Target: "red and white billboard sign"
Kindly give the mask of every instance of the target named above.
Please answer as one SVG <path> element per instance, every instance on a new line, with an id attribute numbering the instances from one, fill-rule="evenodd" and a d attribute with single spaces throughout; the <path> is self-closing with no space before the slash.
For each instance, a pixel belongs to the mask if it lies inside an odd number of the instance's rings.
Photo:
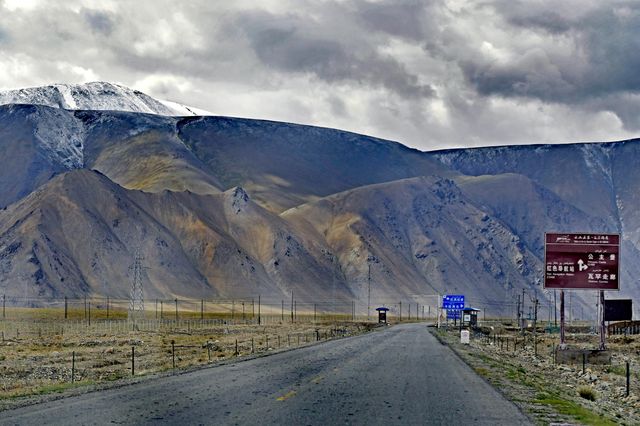
<path id="1" fill-rule="evenodd" d="M 565 234 L 547 233 L 545 237 L 545 272 L 544 287 L 551 289 L 579 289 L 602 290 L 619 290 L 619 250 L 620 236 L 616 234 Z"/>

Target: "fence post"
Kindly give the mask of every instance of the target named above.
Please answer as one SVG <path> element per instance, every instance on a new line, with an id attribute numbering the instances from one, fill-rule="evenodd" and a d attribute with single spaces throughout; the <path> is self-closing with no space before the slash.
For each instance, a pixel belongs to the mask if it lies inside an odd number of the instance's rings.
<path id="1" fill-rule="evenodd" d="M 204 299 L 201 299 L 201 313 L 200 317 L 202 323 L 204 319 Z"/>
<path id="2" fill-rule="evenodd" d="M 582 356 L 582 373 L 585 374 L 586 360 L 586 355 L 583 351 Z"/>
<path id="3" fill-rule="evenodd" d="M 177 323 L 179 317 L 178 316 L 178 300 L 176 297 L 175 302 L 175 319 Z"/>
<path id="4" fill-rule="evenodd" d="M 175 357 L 175 340 L 173 340 L 171 341 L 172 349 L 172 364 L 174 370 L 176 368 Z"/>
<path id="5" fill-rule="evenodd" d="M 208 357 L 208 361 L 211 362 L 211 348 L 209 344 L 207 344 Z"/>
<path id="6" fill-rule="evenodd" d="M 106 302 L 106 318 L 109 319 L 109 307 L 110 301 L 109 297 L 107 297 Z"/>
<path id="7" fill-rule="evenodd" d="M 67 296 L 65 296 L 64 307 L 64 319 L 67 319 L 68 317 L 68 300 Z"/>
<path id="8" fill-rule="evenodd" d="M 75 351 L 73 351 L 72 354 L 72 371 L 71 378 L 72 383 L 76 382 L 75 381 Z"/>
<path id="9" fill-rule="evenodd" d="M 88 325 L 91 326 L 91 303 L 89 299 L 88 304 Z"/>
<path id="10" fill-rule="evenodd" d="M 269 346 L 269 338 L 267 334 L 266 339 L 266 349 L 268 352 Z"/>
<path id="11" fill-rule="evenodd" d="M 3 297 L 3 314 L 2 312 L 3 319 L 6 318 L 6 294 L 4 294 Z"/>
<path id="12" fill-rule="evenodd" d="M 239 340 L 235 339 L 235 352 L 234 354 L 236 357 L 239 356 L 238 345 L 238 341 Z"/>
<path id="13" fill-rule="evenodd" d="M 630 364 L 628 360 L 626 363 L 626 396 L 629 396 L 630 392 Z"/>
<path id="14" fill-rule="evenodd" d="M 131 373 L 133 377 L 135 374 L 135 348 L 133 345 L 131 348 Z"/>
<path id="15" fill-rule="evenodd" d="M 252 336 L 251 341 L 251 352 L 253 355 L 254 351 L 254 339 Z"/>
<path id="16" fill-rule="evenodd" d="M 261 323 L 261 297 L 259 294 L 258 299 L 258 325 L 262 324 Z"/>

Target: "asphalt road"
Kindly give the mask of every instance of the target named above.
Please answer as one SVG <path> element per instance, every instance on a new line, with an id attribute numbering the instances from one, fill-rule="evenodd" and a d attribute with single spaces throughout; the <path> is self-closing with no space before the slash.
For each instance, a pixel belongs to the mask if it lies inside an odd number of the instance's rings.
<path id="1" fill-rule="evenodd" d="M 49 424 L 186 424 L 297 425 L 374 424 L 386 425 L 451 424 L 512 425 L 530 424 L 524 415 L 431 335 L 424 324 L 405 324 L 355 337 L 327 342 L 313 346 L 246 361 L 138 383 L 120 388 L 86 394 L 0 413 L 0 424 L 40 425 Z"/>

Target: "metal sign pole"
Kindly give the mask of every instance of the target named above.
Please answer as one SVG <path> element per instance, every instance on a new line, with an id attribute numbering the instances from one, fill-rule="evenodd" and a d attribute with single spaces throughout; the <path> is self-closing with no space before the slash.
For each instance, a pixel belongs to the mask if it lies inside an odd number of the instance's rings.
<path id="1" fill-rule="evenodd" d="M 566 348 L 565 339 L 565 304 L 564 300 L 565 300 L 564 290 L 561 290 L 560 293 L 560 349 L 564 349 Z"/>
<path id="2" fill-rule="evenodd" d="M 600 290 L 600 307 L 601 305 L 600 314 L 600 343 L 599 350 L 606 350 L 606 337 L 605 335 L 606 331 L 605 327 L 604 304 L 605 297 L 604 296 L 604 291 Z"/>
<path id="3" fill-rule="evenodd" d="M 440 318 L 441 314 L 440 301 L 440 296 L 438 293 L 437 298 L 437 327 L 439 330 L 440 326 Z"/>

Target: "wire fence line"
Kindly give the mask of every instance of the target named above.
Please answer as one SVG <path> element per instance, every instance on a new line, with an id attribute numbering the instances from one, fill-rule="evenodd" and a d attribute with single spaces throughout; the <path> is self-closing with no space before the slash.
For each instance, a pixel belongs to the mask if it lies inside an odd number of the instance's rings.
<path id="1" fill-rule="evenodd" d="M 271 323 L 279 321 L 315 321 L 319 318 L 332 317 L 336 320 L 350 320 L 354 321 L 377 320 L 376 307 L 383 306 L 389 308 L 388 317 L 397 320 L 435 319 L 438 314 L 436 298 L 433 304 L 423 304 L 409 300 L 405 301 L 376 300 L 368 304 L 355 300 L 322 300 L 306 301 L 294 299 L 286 300 L 265 299 L 258 295 L 257 297 L 232 299 L 188 299 L 184 298 L 164 299 L 147 299 L 144 304 L 144 311 L 139 317 L 145 325 L 149 321 L 170 321 L 223 319 L 232 323 Z M 51 298 L 41 297 L 35 298 L 9 297 L 1 294 L 0 319 L 49 319 L 82 320 L 88 324 L 102 320 L 119 320 L 128 318 L 130 300 L 105 297 L 70 298 Z"/>
<path id="2" fill-rule="evenodd" d="M 593 376 L 588 375 L 587 368 L 600 374 L 607 373 L 615 388 L 619 390 L 618 396 L 628 397 L 634 389 L 637 391 L 640 378 L 640 370 L 631 360 L 624 356 L 620 359 L 599 360 L 591 363 L 588 353 L 593 352 L 587 349 L 579 350 L 575 359 L 569 359 L 561 361 L 557 360 L 559 348 L 555 343 L 549 344 L 545 336 L 536 336 L 525 332 L 521 336 L 496 332 L 485 333 L 477 332 L 474 338 L 486 347 L 492 347 L 495 351 L 507 354 L 528 353 L 539 359 L 547 359 L 551 365 L 564 364 L 572 371 L 588 378 Z"/>
<path id="3" fill-rule="evenodd" d="M 77 383 L 97 383 L 119 379 L 130 376 L 205 365 L 219 361 L 309 345 L 320 341 L 356 335 L 369 330 L 375 324 L 323 320 L 316 323 L 299 323 L 282 325 L 230 324 L 223 320 L 145 321 L 135 333 L 126 320 L 111 320 L 101 322 L 112 326 L 111 332 L 95 329 L 93 335 L 86 332 L 87 323 L 69 320 L 60 325 L 51 320 L 34 322 L 37 328 L 24 328 L 25 321 L 3 321 L 0 326 L 4 326 L 0 343 L 0 403 L 3 398 L 28 394 L 52 387 Z M 157 332 L 152 328 L 159 325 L 168 328 Z"/>

